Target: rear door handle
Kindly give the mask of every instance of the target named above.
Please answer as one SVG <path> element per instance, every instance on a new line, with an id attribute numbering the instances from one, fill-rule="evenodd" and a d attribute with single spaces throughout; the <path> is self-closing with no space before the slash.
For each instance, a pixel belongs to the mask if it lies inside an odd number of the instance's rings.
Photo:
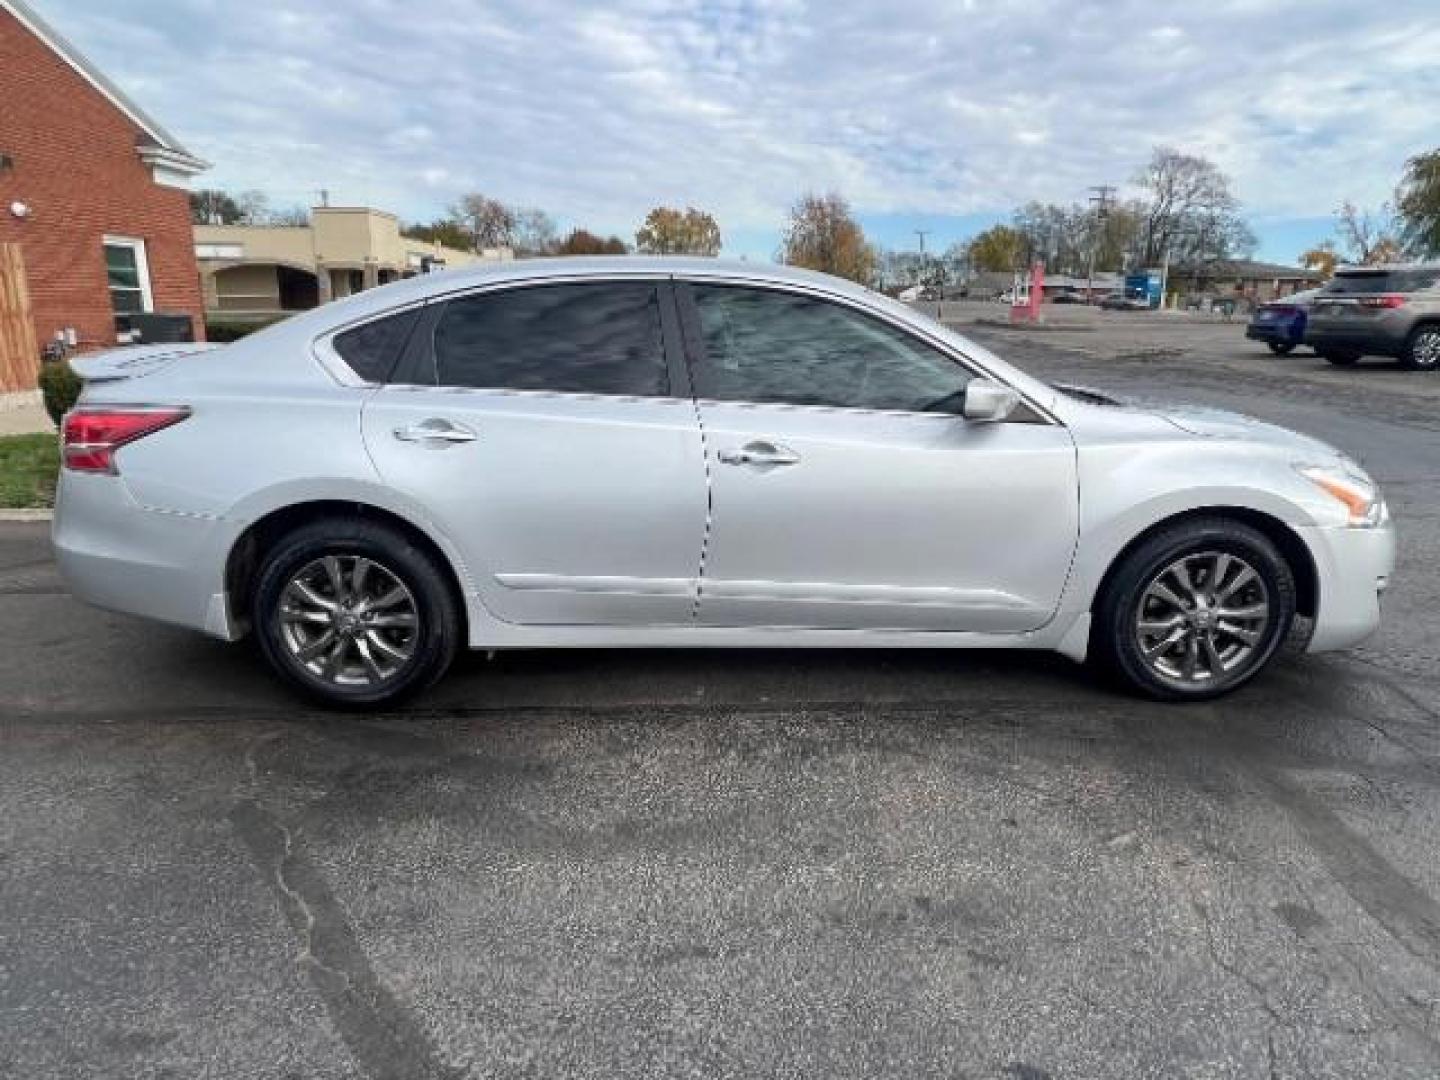
<path id="1" fill-rule="evenodd" d="M 754 441 L 740 448 L 725 448 L 720 450 L 717 455 L 720 462 L 727 465 L 776 466 L 787 466 L 799 463 L 801 459 L 799 454 L 785 446 L 762 441 Z"/>
<path id="2" fill-rule="evenodd" d="M 395 439 L 408 442 L 447 443 L 460 443 L 474 441 L 477 437 L 477 433 L 465 426 L 456 424 L 442 418 L 430 418 L 407 427 L 396 427 L 393 432 Z"/>

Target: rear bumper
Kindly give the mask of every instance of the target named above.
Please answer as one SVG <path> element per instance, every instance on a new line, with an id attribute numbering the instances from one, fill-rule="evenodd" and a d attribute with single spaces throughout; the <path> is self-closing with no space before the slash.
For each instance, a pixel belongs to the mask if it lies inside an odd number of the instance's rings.
<path id="1" fill-rule="evenodd" d="M 1306 342 L 1318 351 L 1329 350 L 1341 350 L 1360 354 L 1397 357 L 1401 355 L 1406 339 L 1404 334 L 1398 335 L 1381 326 L 1342 326 L 1318 324 L 1312 319 L 1306 333 Z"/>
<path id="2" fill-rule="evenodd" d="M 60 574 L 76 597 L 100 607 L 199 630 L 229 640 L 236 636 L 226 606 L 223 576 L 228 523 L 219 518 L 151 510 L 136 503 L 120 477 L 62 471 L 51 533 Z"/>
<path id="3" fill-rule="evenodd" d="M 1396 552 L 1396 535 L 1388 520 L 1380 527 L 1372 529 L 1310 527 L 1298 529 L 1314 557 L 1319 583 L 1318 611 L 1309 647 L 1309 652 L 1322 652 L 1349 648 L 1362 642 L 1374 633 L 1380 622 L 1380 598 L 1394 569 Z"/>

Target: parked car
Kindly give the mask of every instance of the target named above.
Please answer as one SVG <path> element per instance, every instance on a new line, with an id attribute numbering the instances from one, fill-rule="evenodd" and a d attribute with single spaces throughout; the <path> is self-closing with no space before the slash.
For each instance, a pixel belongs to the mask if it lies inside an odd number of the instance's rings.
<path id="1" fill-rule="evenodd" d="M 1374 631 L 1396 545 L 1380 490 L 1357 464 L 1315 439 L 1224 413 L 1136 406 L 1046 385 L 901 303 L 823 274 L 709 259 L 524 260 L 419 277 L 325 305 L 226 346 L 174 345 L 117 350 L 74 360 L 85 389 L 65 421 L 54 541 L 62 574 L 81 599 L 233 640 L 252 633 L 273 670 L 307 694 L 343 707 L 380 707 L 433 682 L 460 648 L 687 647 L 1046 648 L 1095 663 L 1138 691 L 1166 701 L 1210 698 L 1243 684 L 1268 664 L 1298 614 L 1312 620 L 1311 651 L 1350 647 Z"/>
<path id="2" fill-rule="evenodd" d="M 1268 302 L 1259 306 L 1247 325 L 1246 337 L 1252 340 L 1263 341 L 1276 355 L 1286 355 L 1304 341 L 1309 307 L 1321 290 L 1308 290 Z"/>
<path id="3" fill-rule="evenodd" d="M 1440 367 L 1440 264 L 1414 264 L 1373 267 L 1347 267 L 1339 270 L 1311 305 L 1306 333 L 1308 343 L 1331 364 L 1347 366 L 1368 355 L 1398 358 L 1403 366 L 1414 370 L 1433 371 Z"/>
<path id="4" fill-rule="evenodd" d="M 1101 300 L 1099 305 L 1102 309 L 1127 311 L 1142 310 L 1148 310 L 1151 306 L 1145 298 L 1128 296 L 1123 293 L 1116 292 L 1108 295 Z"/>

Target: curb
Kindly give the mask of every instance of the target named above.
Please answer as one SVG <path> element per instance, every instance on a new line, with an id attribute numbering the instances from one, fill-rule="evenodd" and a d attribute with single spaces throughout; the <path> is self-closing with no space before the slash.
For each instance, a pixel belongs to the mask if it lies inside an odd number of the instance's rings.
<path id="1" fill-rule="evenodd" d="M 53 518 L 53 510 L 48 508 L 30 508 L 26 509 L 0 509 L 0 523 L 13 522 L 50 522 Z"/>

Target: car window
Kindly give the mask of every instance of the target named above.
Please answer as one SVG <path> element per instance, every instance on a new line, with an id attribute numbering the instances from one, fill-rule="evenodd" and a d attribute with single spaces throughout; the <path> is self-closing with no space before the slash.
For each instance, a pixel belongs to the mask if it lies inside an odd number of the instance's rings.
<path id="1" fill-rule="evenodd" d="M 717 400 L 885 410 L 958 412 L 971 374 L 945 354 L 879 320 L 828 301 L 783 292 L 744 287 L 700 285 L 693 289 L 703 347 L 693 374 L 696 396 Z"/>
<path id="2" fill-rule="evenodd" d="M 1324 289 L 1326 293 L 1366 294 L 1389 293 L 1411 293 L 1432 288 L 1440 283 L 1440 267 L 1421 267 L 1384 271 L 1338 273 Z"/>
<path id="3" fill-rule="evenodd" d="M 433 341 L 436 382 L 443 386 L 531 390 L 633 396 L 664 396 L 669 390 L 656 284 L 619 282 L 533 286 L 451 300 L 435 326 Z"/>
<path id="4" fill-rule="evenodd" d="M 333 339 L 333 347 L 351 369 L 367 382 L 382 383 L 388 380 L 420 312 L 419 307 L 393 315 L 378 319 L 339 334 Z"/>

